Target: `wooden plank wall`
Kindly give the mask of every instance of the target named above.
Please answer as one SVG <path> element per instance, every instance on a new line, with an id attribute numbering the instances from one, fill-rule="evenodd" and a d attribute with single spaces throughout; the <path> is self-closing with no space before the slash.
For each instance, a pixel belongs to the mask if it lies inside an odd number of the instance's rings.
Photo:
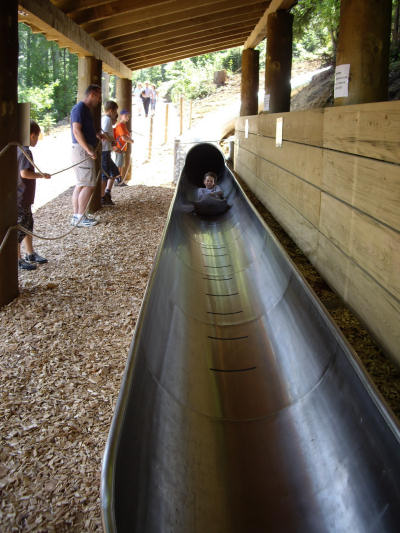
<path id="1" fill-rule="evenodd" d="M 385 350 L 400 363 L 400 101 L 396 101 L 276 114 L 269 114 L 239 118 L 236 123 L 235 170 L 287 231 L 330 285 L 336 290 L 361 319 Z M 276 117 L 283 117 L 283 143 L 281 148 L 275 146 Z"/>

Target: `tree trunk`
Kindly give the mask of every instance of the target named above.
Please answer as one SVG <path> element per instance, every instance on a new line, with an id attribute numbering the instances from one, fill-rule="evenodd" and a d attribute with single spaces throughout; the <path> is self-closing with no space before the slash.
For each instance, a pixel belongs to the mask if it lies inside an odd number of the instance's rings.
<path id="1" fill-rule="evenodd" d="M 400 27 L 400 0 L 397 0 L 397 1 L 393 18 L 392 29 L 392 50 L 396 52 L 400 51 L 399 50 L 400 44 L 399 25 Z"/>
<path id="2" fill-rule="evenodd" d="M 32 78 L 31 77 L 31 55 L 32 39 L 32 35 L 29 29 L 27 33 L 26 44 L 26 78 L 25 83 L 26 81 L 26 87 L 30 87 Z"/>
<path id="3" fill-rule="evenodd" d="M 58 47 L 56 43 L 51 43 L 51 50 L 52 70 L 52 81 L 55 82 L 58 78 L 59 80 L 59 51 Z"/>
<path id="4" fill-rule="evenodd" d="M 330 28 L 330 34 L 332 46 L 332 54 L 334 59 L 336 58 L 337 44 L 337 33 L 333 30 L 335 29 Z"/>

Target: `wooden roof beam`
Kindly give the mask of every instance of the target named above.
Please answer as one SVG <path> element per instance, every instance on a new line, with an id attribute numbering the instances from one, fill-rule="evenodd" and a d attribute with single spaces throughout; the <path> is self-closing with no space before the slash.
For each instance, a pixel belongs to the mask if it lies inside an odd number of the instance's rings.
<path id="1" fill-rule="evenodd" d="M 190 43 L 181 42 L 168 48 L 162 49 L 156 47 L 151 49 L 133 50 L 124 57 L 124 61 L 128 63 L 129 61 L 150 58 L 154 56 L 159 56 L 164 53 L 173 54 L 182 52 L 186 52 L 190 55 L 192 50 L 199 48 L 197 47 L 213 46 L 225 47 L 225 43 L 229 46 L 232 41 L 243 43 L 240 39 L 244 39 L 248 32 L 240 32 L 236 34 L 222 37 L 216 36 L 205 41 L 203 40 L 197 40 Z"/>
<path id="2" fill-rule="evenodd" d="M 160 4 L 166 2 L 171 2 L 172 0 L 100 0 L 52 0 L 53 5 L 54 4 L 71 18 L 75 23 L 80 24 L 88 20 L 100 20 L 118 12 L 130 11 L 130 10 L 143 7 L 156 7 Z"/>
<path id="3" fill-rule="evenodd" d="M 164 13 L 174 12 L 174 6 L 177 2 L 174 0 L 155 0 L 151 1 L 143 0 L 137 0 L 133 2 L 130 0 L 111 1 L 104 5 L 78 12 L 75 14 L 69 14 L 77 24 L 86 24 L 98 22 L 105 19 L 109 19 L 114 17 L 123 18 L 129 16 L 135 20 L 145 20 L 154 17 L 154 8 L 157 8 L 157 15 Z M 180 3 L 180 8 L 185 9 L 184 5 L 185 1 Z"/>
<path id="4" fill-rule="evenodd" d="M 149 27 L 149 24 L 143 25 L 131 25 L 126 29 L 128 32 L 115 38 L 115 33 L 111 32 L 108 37 L 104 37 L 101 41 L 105 46 L 110 47 L 114 45 L 144 37 L 150 37 L 155 33 L 159 35 L 169 32 L 173 33 L 177 36 L 185 32 L 189 34 L 207 29 L 214 30 L 219 27 L 222 27 L 228 24 L 240 22 L 242 18 L 248 19 L 253 16 L 258 21 L 262 11 L 258 6 L 253 6 L 249 7 L 243 7 L 239 9 L 235 9 L 231 12 L 227 12 L 212 14 L 208 14 L 194 19 L 177 22 L 172 22 L 161 27 L 157 27 L 156 33 L 153 27 Z"/>
<path id="5" fill-rule="evenodd" d="M 150 45 L 157 43 L 161 46 L 172 42 L 177 38 L 190 38 L 200 36 L 207 36 L 211 33 L 219 33 L 239 30 L 243 27 L 249 28 L 249 33 L 254 27 L 258 19 L 252 15 L 244 15 L 228 20 L 216 20 L 209 24 L 198 24 L 196 28 L 190 27 L 181 30 L 177 33 L 176 28 L 163 32 L 157 32 L 155 36 L 148 32 L 144 32 L 137 34 L 131 40 L 124 39 L 120 42 L 107 47 L 111 52 L 119 56 L 119 54 L 134 47 Z"/>
<path id="6" fill-rule="evenodd" d="M 52 0 L 52 3 L 66 14 L 70 15 L 72 13 L 76 11 L 82 11 L 80 10 L 90 9 L 94 7 L 103 5 L 109 3 L 109 0 Z"/>
<path id="7" fill-rule="evenodd" d="M 70 42 L 72 50 L 80 50 L 81 55 L 92 56 L 102 61 L 108 69 L 114 74 L 120 77 L 127 78 L 131 78 L 132 74 L 131 70 L 85 32 L 60 10 L 47 0 L 19 0 L 19 4 L 24 11 L 28 12 L 29 18 L 35 26 L 52 36 L 59 34 L 62 42 Z"/>
<path id="8" fill-rule="evenodd" d="M 130 58 L 134 58 L 140 55 L 155 52 L 161 53 L 165 51 L 173 51 L 184 47 L 188 49 L 195 47 L 198 45 L 206 45 L 218 41 L 223 43 L 224 39 L 229 40 L 242 36 L 244 39 L 246 35 L 248 35 L 251 28 L 246 27 L 242 27 L 233 32 L 225 32 L 224 34 L 208 35 L 205 36 L 201 35 L 199 37 L 195 36 L 191 39 L 186 38 L 163 43 L 155 43 L 155 45 L 145 45 L 142 47 L 138 46 L 129 50 L 126 50 L 120 57 L 125 59 Z"/>
<path id="9" fill-rule="evenodd" d="M 263 15 L 251 34 L 245 42 L 244 45 L 244 49 L 253 48 L 259 44 L 262 40 L 266 38 L 267 28 L 267 22 L 268 16 L 276 11 L 281 10 L 287 10 L 296 4 L 298 0 L 272 0 L 270 4 Z"/>
<path id="10" fill-rule="evenodd" d="M 243 45 L 243 41 L 238 40 L 238 41 L 229 43 L 228 45 L 223 47 L 219 46 L 211 46 L 203 48 L 199 48 L 191 51 L 191 52 L 162 55 L 160 54 L 158 58 L 148 59 L 140 61 L 133 61 L 126 63 L 134 70 L 138 70 L 143 68 L 147 68 L 151 66 L 158 65 L 192 57 L 194 57 L 208 53 L 228 49 Z"/>
<path id="11" fill-rule="evenodd" d="M 186 47 L 198 44 L 204 44 L 216 41 L 217 39 L 221 40 L 229 38 L 242 36 L 244 39 L 249 33 L 254 26 L 246 25 L 239 26 L 236 26 L 229 30 L 214 35 L 209 32 L 202 32 L 198 34 L 194 34 L 192 38 L 185 36 L 180 39 L 174 39 L 153 43 L 147 43 L 139 44 L 124 51 L 117 56 L 123 61 L 127 58 L 131 58 L 142 52 L 149 53 L 154 50 L 159 52 L 166 49 L 171 50 L 186 45 Z"/>
<path id="12" fill-rule="evenodd" d="M 152 23 L 152 27 L 164 25 L 163 18 L 167 19 L 166 23 L 173 22 L 178 22 L 189 18 L 217 12 L 230 7 L 242 7 L 245 5 L 264 4 L 263 10 L 267 2 L 264 0 L 232 0 L 232 3 L 227 0 L 197 0 L 195 4 L 192 0 L 172 0 L 168 2 L 160 5 L 156 9 L 153 7 L 143 7 L 137 10 L 136 3 L 131 2 L 129 11 L 120 13 L 118 8 L 106 18 L 94 22 L 90 18 L 80 24 L 90 34 L 96 36 L 98 32 L 111 30 L 123 27 L 130 24 L 137 24 L 147 22 Z"/>
<path id="13" fill-rule="evenodd" d="M 260 13 L 264 12 L 267 2 L 263 1 L 261 4 L 259 0 L 250 0 L 251 5 L 243 6 L 243 0 L 222 0 L 215 4 L 197 7 L 183 11 L 178 14 L 176 13 L 159 16 L 154 16 L 154 12 L 151 19 L 139 22 L 135 21 L 118 26 L 118 34 L 122 36 L 148 29 L 153 29 L 153 31 L 162 31 L 162 27 L 172 24 L 178 24 L 184 22 L 195 24 L 197 19 L 206 16 L 210 19 L 216 16 L 222 17 L 226 16 L 228 17 L 234 15 L 236 10 L 247 11 L 253 7 Z M 116 31 L 115 27 L 106 29 L 101 29 L 104 25 L 98 22 L 92 32 L 87 27 L 86 29 L 97 41 L 102 42 L 115 36 Z"/>
<path id="14" fill-rule="evenodd" d="M 199 43 L 195 46 L 182 47 L 166 51 L 154 51 L 148 54 L 144 53 L 139 55 L 133 56 L 130 61 L 140 62 L 159 58 L 160 56 L 165 57 L 180 54 L 184 54 L 188 57 L 193 57 L 193 55 L 199 55 L 198 50 L 208 50 L 212 48 L 214 50 L 224 50 L 228 48 L 232 48 L 238 46 L 242 46 L 243 41 L 241 36 L 229 39 L 217 40 L 213 42 L 203 44 Z"/>

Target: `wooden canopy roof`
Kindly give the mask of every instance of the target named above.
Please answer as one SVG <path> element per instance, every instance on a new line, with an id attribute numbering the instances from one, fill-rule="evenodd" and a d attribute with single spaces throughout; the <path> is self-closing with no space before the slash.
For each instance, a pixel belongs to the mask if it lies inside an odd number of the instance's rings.
<path id="1" fill-rule="evenodd" d="M 126 78 L 129 71 L 242 45 L 253 47 L 265 37 L 266 19 L 269 14 L 279 9 L 287 9 L 295 4 L 295 0 L 110 0 L 20 0 L 19 20 L 31 26 L 33 31 L 43 33 L 50 39 L 80 55 L 93 55 L 103 61 L 105 70 Z"/>

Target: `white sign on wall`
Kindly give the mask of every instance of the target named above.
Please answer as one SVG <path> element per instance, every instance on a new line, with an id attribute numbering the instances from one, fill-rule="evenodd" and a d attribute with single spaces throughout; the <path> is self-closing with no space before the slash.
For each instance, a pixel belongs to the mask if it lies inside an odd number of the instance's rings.
<path id="1" fill-rule="evenodd" d="M 334 98 L 347 97 L 348 95 L 349 76 L 350 68 L 350 64 L 344 64 L 336 66 L 335 73 L 334 96 Z"/>
<path id="2" fill-rule="evenodd" d="M 283 131 L 283 117 L 280 117 L 276 119 L 276 147 L 282 147 Z"/>
<path id="3" fill-rule="evenodd" d="M 264 111 L 269 111 L 270 107 L 270 94 L 265 94 L 264 97 Z"/>

